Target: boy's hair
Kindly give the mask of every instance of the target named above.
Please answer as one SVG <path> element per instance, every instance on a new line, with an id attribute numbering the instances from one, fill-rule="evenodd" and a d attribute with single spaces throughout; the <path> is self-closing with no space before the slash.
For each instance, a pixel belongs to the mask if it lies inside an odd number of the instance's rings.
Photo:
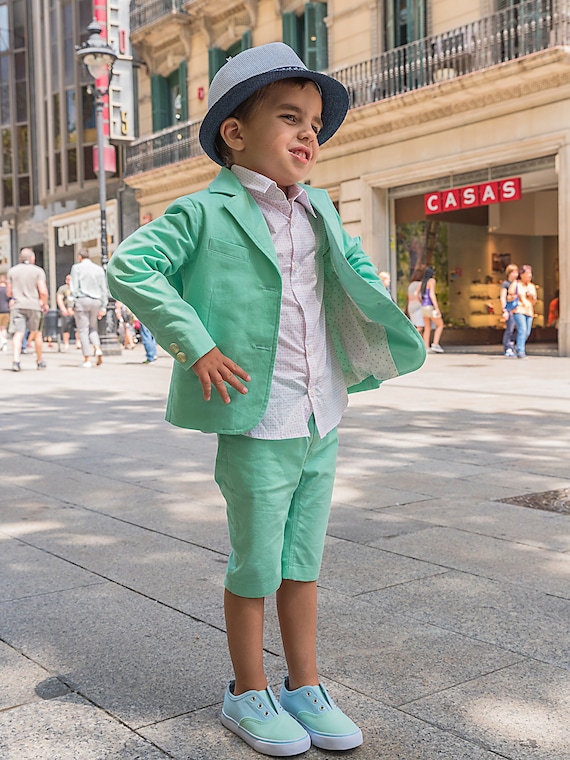
<path id="1" fill-rule="evenodd" d="M 254 115 L 257 110 L 269 94 L 269 92 L 284 83 L 291 84 L 302 89 L 309 84 L 319 89 L 317 84 L 312 80 L 302 77 L 293 77 L 272 82 L 262 87 L 237 106 L 237 107 L 227 118 L 236 118 L 244 122 L 248 122 Z M 233 152 L 222 137 L 219 131 L 215 140 L 215 147 L 220 156 L 223 159 L 225 167 L 230 168 L 235 162 L 233 158 Z"/>

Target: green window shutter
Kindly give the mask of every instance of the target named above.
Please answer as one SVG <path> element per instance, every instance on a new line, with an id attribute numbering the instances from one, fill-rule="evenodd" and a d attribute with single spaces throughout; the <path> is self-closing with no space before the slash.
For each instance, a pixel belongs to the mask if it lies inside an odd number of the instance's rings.
<path id="1" fill-rule="evenodd" d="M 294 12 L 286 12 L 282 14 L 282 41 L 289 46 L 301 57 L 303 56 L 303 48 L 302 39 L 300 36 L 300 27 L 298 18 Z"/>
<path id="2" fill-rule="evenodd" d="M 396 36 L 394 12 L 394 4 L 393 0 L 387 0 L 386 5 L 386 19 L 385 23 L 386 31 L 386 49 L 390 50 L 397 47 Z"/>
<path id="3" fill-rule="evenodd" d="M 219 48 L 214 47 L 209 49 L 208 54 L 209 80 L 211 82 L 218 70 L 222 67 L 226 60 L 226 52 Z"/>
<path id="4" fill-rule="evenodd" d="M 324 3 L 307 3 L 305 7 L 305 52 L 304 61 L 309 69 L 320 71 L 327 68 L 328 64 L 328 49 L 327 30 L 324 19 L 327 14 L 327 5 Z"/>
<path id="5" fill-rule="evenodd" d="M 189 117 L 188 108 L 188 96 L 187 73 L 187 62 L 184 58 L 180 63 L 178 71 L 178 80 L 181 99 L 181 115 L 180 117 L 181 121 L 187 121 Z"/>
<path id="6" fill-rule="evenodd" d="M 152 124 L 153 132 L 159 131 L 168 126 L 170 121 L 169 116 L 169 93 L 168 80 L 158 75 L 152 75 L 151 80 L 152 119 Z"/>
<path id="7" fill-rule="evenodd" d="M 252 48 L 252 35 L 251 30 L 248 30 L 242 34 L 241 41 L 241 51 L 243 51 Z"/>
<path id="8" fill-rule="evenodd" d="M 425 0 L 414 0 L 416 1 L 411 3 L 408 11 L 407 34 L 407 41 L 410 42 L 424 38 L 426 35 L 426 15 Z"/>

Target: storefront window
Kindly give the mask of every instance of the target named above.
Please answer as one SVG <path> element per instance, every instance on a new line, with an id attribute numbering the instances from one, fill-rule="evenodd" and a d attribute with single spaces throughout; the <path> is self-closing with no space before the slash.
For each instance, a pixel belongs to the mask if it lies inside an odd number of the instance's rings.
<path id="1" fill-rule="evenodd" d="M 30 176 L 22 176 L 18 178 L 19 196 L 19 206 L 29 206 L 31 202 L 30 195 Z"/>
<path id="2" fill-rule="evenodd" d="M 0 56 L 0 124 L 10 124 L 10 95 L 9 91 L 10 71 L 9 58 L 6 54 L 5 56 Z"/>
<path id="3" fill-rule="evenodd" d="M 16 0 L 13 4 L 14 35 L 14 49 L 23 48 L 25 45 L 25 4 L 24 0 Z"/>
<path id="4" fill-rule="evenodd" d="M 423 274 L 427 265 L 435 267 L 438 301 L 446 326 L 446 339 L 451 340 L 454 333 L 465 343 L 499 343 L 504 327 L 500 302 L 500 288 L 505 276 L 505 269 L 508 264 L 532 266 L 539 295 L 533 326 L 533 340 L 553 340 L 556 336 L 545 330 L 545 307 L 558 289 L 558 193 L 555 189 L 523 193 L 520 199 L 438 213 L 425 213 L 424 195 L 395 199 L 395 217 L 398 305 L 406 307 L 408 287 L 414 276 Z"/>
<path id="5" fill-rule="evenodd" d="M 70 89 L 66 91 L 66 122 L 67 140 L 68 144 L 73 144 L 77 142 L 77 125 L 76 102 L 75 91 Z"/>
<path id="6" fill-rule="evenodd" d="M 75 67 L 75 54 L 73 40 L 73 11 L 71 3 L 66 3 L 63 7 L 62 11 L 63 33 L 63 38 L 62 42 L 63 52 L 64 82 L 65 85 L 73 84 Z"/>
<path id="7" fill-rule="evenodd" d="M 29 170 L 29 160 L 28 129 L 27 125 L 17 127 L 18 145 L 18 172 L 22 174 L 27 174 Z"/>
<path id="8" fill-rule="evenodd" d="M 10 50 L 10 29 L 8 9 L 7 5 L 0 5 L 0 52 L 4 52 Z"/>
<path id="9" fill-rule="evenodd" d="M 397 302 L 402 309 L 406 308 L 408 287 L 411 281 L 418 275 L 423 274 L 427 265 L 435 268 L 438 287 L 438 303 L 445 321 L 449 301 L 448 276 L 448 228 L 446 224 L 422 220 L 397 225 Z"/>
<path id="10" fill-rule="evenodd" d="M 77 150 L 74 148 L 67 151 L 68 177 L 68 182 L 71 183 L 77 182 L 78 178 L 77 169 Z"/>
<path id="11" fill-rule="evenodd" d="M 2 129 L 2 173 L 6 175 L 12 173 L 12 148 L 11 129 Z"/>

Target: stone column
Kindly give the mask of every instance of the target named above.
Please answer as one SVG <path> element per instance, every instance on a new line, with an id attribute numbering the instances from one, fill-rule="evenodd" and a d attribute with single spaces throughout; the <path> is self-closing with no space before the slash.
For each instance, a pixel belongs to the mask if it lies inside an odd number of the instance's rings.
<path id="1" fill-rule="evenodd" d="M 559 249 L 559 273 L 560 307 L 558 339 L 559 355 L 564 356 L 570 356 L 570 141 L 559 148 L 558 157 L 558 197 L 559 219 L 558 239 Z"/>

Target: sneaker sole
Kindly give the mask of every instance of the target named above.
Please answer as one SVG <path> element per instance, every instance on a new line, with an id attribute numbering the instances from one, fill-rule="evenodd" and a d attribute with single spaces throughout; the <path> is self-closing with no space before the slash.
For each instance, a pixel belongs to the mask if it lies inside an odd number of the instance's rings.
<path id="1" fill-rule="evenodd" d="M 228 716 L 222 711 L 221 716 L 221 721 L 224 726 L 238 736 L 255 750 L 263 754 L 276 757 L 284 757 L 297 755 L 306 752 L 311 746 L 310 735 L 303 739 L 292 742 L 270 742 L 256 737 L 238 725 L 235 720 Z"/>
<path id="2" fill-rule="evenodd" d="M 364 742 L 361 730 L 352 734 L 344 736 L 331 736 L 327 734 L 319 734 L 313 730 L 298 718 L 295 718 L 309 734 L 312 744 L 317 747 L 328 750 L 348 750 L 359 746 Z"/>

